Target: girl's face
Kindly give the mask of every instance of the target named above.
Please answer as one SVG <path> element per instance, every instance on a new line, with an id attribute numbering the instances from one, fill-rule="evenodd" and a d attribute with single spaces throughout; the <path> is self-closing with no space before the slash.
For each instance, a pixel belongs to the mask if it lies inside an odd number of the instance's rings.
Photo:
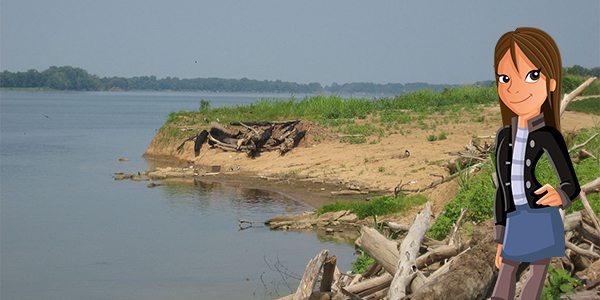
<path id="1" fill-rule="evenodd" d="M 526 56 L 516 44 L 515 53 L 519 70 L 517 70 L 510 54 L 510 49 L 499 62 L 497 78 L 498 82 L 498 93 L 501 100 L 506 106 L 519 116 L 526 116 L 532 114 L 539 114 L 540 108 L 547 96 L 546 83 L 546 77 Z M 550 84 L 551 92 L 556 88 L 556 81 L 552 78 Z"/>

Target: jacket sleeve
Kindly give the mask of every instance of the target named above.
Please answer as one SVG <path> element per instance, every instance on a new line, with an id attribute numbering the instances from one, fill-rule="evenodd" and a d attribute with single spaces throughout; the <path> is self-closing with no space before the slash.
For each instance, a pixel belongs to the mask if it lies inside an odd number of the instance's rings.
<path id="1" fill-rule="evenodd" d="M 497 186 L 494 201 L 494 218 L 495 224 L 493 229 L 494 237 L 494 242 L 499 244 L 503 244 L 506 222 L 506 216 L 504 204 L 503 193 Z"/>
<path id="2" fill-rule="evenodd" d="M 494 197 L 494 219 L 495 223 L 494 230 L 494 242 L 501 244 L 503 243 L 505 230 L 506 221 L 505 202 L 504 193 L 502 189 L 503 181 L 499 173 L 498 168 L 503 163 L 500 158 L 499 154 L 499 150 L 505 145 L 503 144 L 507 142 L 506 137 L 506 132 L 501 129 L 496 133 L 496 148 L 495 152 L 496 162 L 496 181 L 497 185 Z"/>
<path id="3" fill-rule="evenodd" d="M 547 139 L 550 143 L 543 148 L 554 170 L 559 182 L 559 186 L 555 188 L 562 201 L 561 208 L 566 209 L 571 206 L 571 201 L 575 199 L 580 193 L 580 187 L 564 140 L 560 132 L 552 127 L 549 127 L 548 133 L 552 135 L 552 139 Z"/>

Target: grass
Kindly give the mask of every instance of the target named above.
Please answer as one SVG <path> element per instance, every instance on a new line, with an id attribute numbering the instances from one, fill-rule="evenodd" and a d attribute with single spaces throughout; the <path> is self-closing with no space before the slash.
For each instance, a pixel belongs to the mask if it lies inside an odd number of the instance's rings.
<path id="1" fill-rule="evenodd" d="M 358 98 L 343 99 L 340 95 L 328 95 L 306 96 L 301 101 L 294 98 L 284 100 L 262 99 L 249 105 L 240 105 L 211 108 L 210 101 L 200 100 L 198 111 L 187 111 L 173 112 L 168 115 L 165 125 L 161 128 L 160 132 L 178 139 L 188 137 L 189 132 L 183 132 L 178 128 L 183 126 L 208 127 L 208 122 L 217 121 L 224 124 L 234 121 L 250 122 L 255 121 L 278 121 L 296 119 L 302 119 L 312 121 L 323 127 L 331 127 L 347 134 L 362 134 L 362 137 L 351 137 L 342 139 L 343 142 L 354 143 L 364 143 L 368 141 L 366 137 L 375 134 L 382 137 L 393 128 L 398 130 L 406 124 L 411 125 L 414 120 L 418 120 L 421 127 L 428 129 L 435 129 L 436 123 L 428 124 L 423 122 L 435 113 L 442 114 L 446 112 L 461 115 L 460 111 L 465 110 L 470 111 L 481 105 L 497 104 L 497 92 L 495 87 L 480 87 L 464 86 L 459 88 L 447 89 L 441 92 L 435 92 L 428 90 L 422 90 L 394 97 L 384 97 L 376 99 Z M 355 120 L 366 120 L 366 124 L 357 125 Z"/>
<path id="2" fill-rule="evenodd" d="M 420 195 L 413 196 L 401 196 L 397 198 L 389 197 L 381 197 L 365 203 L 348 203 L 338 202 L 321 207 L 317 212 L 319 214 L 344 210 L 348 210 L 352 209 L 355 214 L 361 219 L 372 216 L 381 216 L 404 211 L 408 208 L 422 204 L 428 201 L 427 197 Z"/>
<path id="3" fill-rule="evenodd" d="M 590 113 L 598 115 L 600 115 L 600 97 L 595 97 L 593 98 L 589 98 L 571 102 L 567 108 L 568 111 L 577 111 L 586 113 Z"/>

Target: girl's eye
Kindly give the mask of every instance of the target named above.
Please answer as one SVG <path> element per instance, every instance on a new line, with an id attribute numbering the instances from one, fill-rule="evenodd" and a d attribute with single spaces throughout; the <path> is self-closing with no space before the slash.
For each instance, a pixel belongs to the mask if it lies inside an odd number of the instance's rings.
<path id="1" fill-rule="evenodd" d="M 527 82 L 533 83 L 538 81 L 540 77 L 540 70 L 533 70 L 529 72 L 526 77 L 525 80 Z"/>
<path id="2" fill-rule="evenodd" d="M 499 75 L 498 77 L 498 81 L 501 83 L 505 83 L 509 82 L 510 79 L 509 78 L 507 75 Z"/>

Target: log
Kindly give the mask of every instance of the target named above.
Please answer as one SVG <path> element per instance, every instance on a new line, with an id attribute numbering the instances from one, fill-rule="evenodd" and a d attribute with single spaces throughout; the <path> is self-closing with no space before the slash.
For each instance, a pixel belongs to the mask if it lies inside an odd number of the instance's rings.
<path id="1" fill-rule="evenodd" d="M 402 224 L 400 224 L 393 222 L 385 222 L 386 225 L 391 229 L 395 231 L 408 231 L 410 228 L 410 226 Z"/>
<path id="2" fill-rule="evenodd" d="M 585 193 L 586 195 L 588 194 L 600 192 L 600 177 L 599 177 L 594 180 L 582 186 L 581 187 L 581 192 Z"/>
<path id="3" fill-rule="evenodd" d="M 567 248 L 572 250 L 578 254 L 579 254 L 585 257 L 596 260 L 596 259 L 600 259 L 600 255 L 590 250 L 583 249 L 572 243 L 568 241 L 566 241 L 566 246 Z"/>
<path id="4" fill-rule="evenodd" d="M 390 274 L 394 274 L 396 270 L 398 260 L 400 256 L 395 242 L 391 241 L 374 229 L 364 225 L 361 229 L 361 235 L 355 242 L 356 245 L 368 254 Z"/>
<path id="5" fill-rule="evenodd" d="M 329 252 L 326 248 L 319 253 L 319 254 L 309 261 L 299 285 L 295 294 L 294 295 L 293 300 L 307 300 L 313 292 L 319 273 L 324 262 Z"/>
<path id="6" fill-rule="evenodd" d="M 446 259 L 455 256 L 463 250 L 466 244 L 460 243 L 462 244 L 446 245 L 442 246 L 434 249 L 420 256 L 416 260 L 417 269 L 421 269 L 426 266 Z"/>
<path id="7" fill-rule="evenodd" d="M 363 278 L 369 278 L 376 275 L 381 271 L 384 269 L 376 262 L 374 262 L 361 274 Z"/>
<path id="8" fill-rule="evenodd" d="M 425 207 L 416 217 L 400 247 L 400 256 L 394 277 L 389 289 L 388 298 L 391 300 L 395 300 L 400 299 L 406 296 L 408 286 L 416 274 L 417 269 L 416 260 L 421 243 L 426 232 L 429 226 L 429 220 L 431 216 L 431 203 L 427 202 Z"/>
<path id="9" fill-rule="evenodd" d="M 352 195 L 358 195 L 367 194 L 370 192 L 366 191 L 347 190 L 343 190 L 339 191 L 333 191 L 329 193 L 333 196 Z"/>
<path id="10" fill-rule="evenodd" d="M 574 98 L 582 92 L 598 78 L 595 77 L 591 77 L 569 94 L 564 95 L 560 105 L 560 116 L 562 116 L 567 107 Z"/>
<path id="11" fill-rule="evenodd" d="M 566 294 L 563 296 L 561 296 L 561 299 L 580 300 L 585 300 L 600 299 L 600 291 L 590 290 L 588 291 L 579 291 L 575 294 Z"/>
<path id="12" fill-rule="evenodd" d="M 580 226 L 582 221 L 582 217 L 581 212 L 578 211 L 573 213 L 566 216 L 564 222 L 564 228 L 565 232 L 573 230 L 575 230 Z"/>
<path id="13" fill-rule="evenodd" d="M 360 294 L 368 290 L 380 290 L 389 287 L 390 284 L 393 278 L 391 274 L 386 273 L 380 276 L 371 278 L 355 284 L 342 288 L 343 294 L 348 294 L 350 293 L 356 295 Z"/>
<path id="14" fill-rule="evenodd" d="M 452 267 L 450 271 L 429 281 L 410 297 L 411 300 L 427 300 L 431 299 L 442 300 L 454 300 L 458 299 L 465 300 L 485 299 L 489 288 L 493 288 L 493 285 L 497 271 L 494 260 L 497 248 L 497 244 L 493 242 L 493 235 L 492 230 L 494 223 L 492 218 L 477 225 L 474 230 L 473 237 L 470 242 L 471 249 L 464 252 L 452 261 Z"/>
<path id="15" fill-rule="evenodd" d="M 363 297 L 364 300 L 377 300 L 385 298 L 386 295 L 388 294 L 389 288 L 385 288 L 385 289 L 378 291 L 368 296 Z"/>
<path id="16" fill-rule="evenodd" d="M 326 260 L 324 264 L 322 280 L 321 281 L 320 292 L 331 292 L 331 287 L 334 279 L 334 275 L 336 267 L 336 261 L 337 259 L 335 255 L 330 255 Z"/>

